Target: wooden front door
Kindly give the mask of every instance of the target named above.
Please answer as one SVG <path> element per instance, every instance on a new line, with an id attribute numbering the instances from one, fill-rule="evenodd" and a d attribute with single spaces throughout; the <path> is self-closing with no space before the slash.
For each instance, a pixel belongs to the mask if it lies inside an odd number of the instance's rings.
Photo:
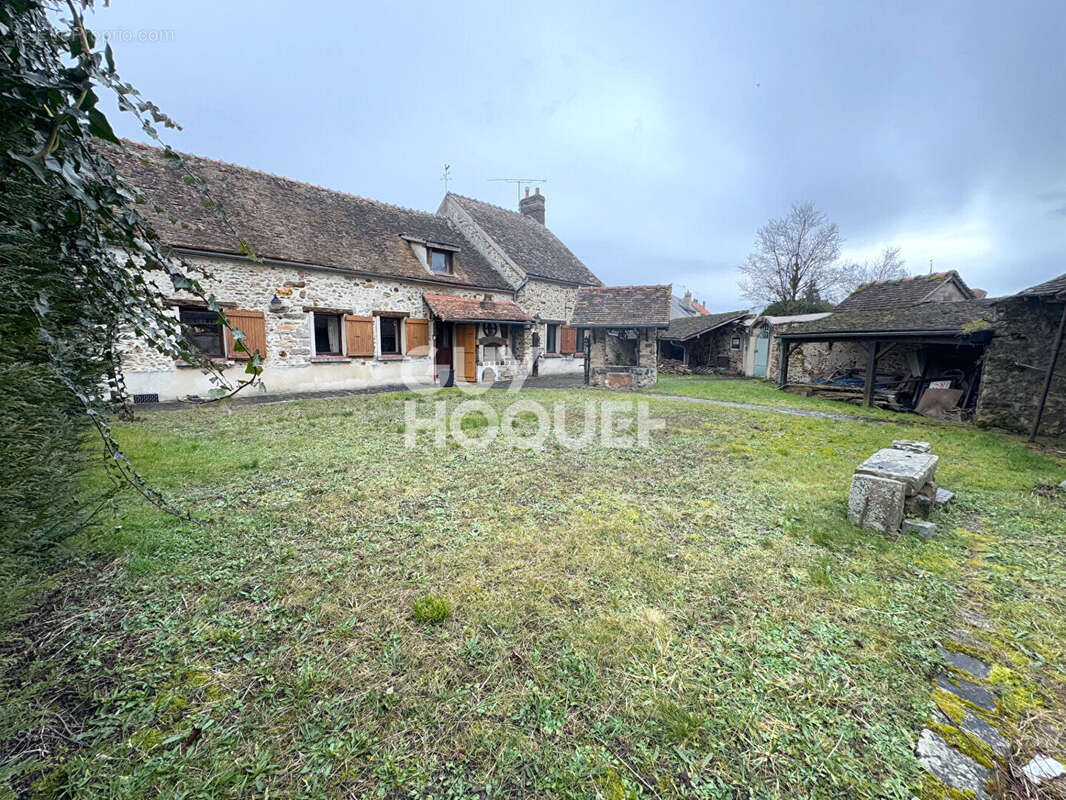
<path id="1" fill-rule="evenodd" d="M 462 375 L 464 380 L 470 383 L 475 383 L 477 379 L 477 371 L 476 367 L 477 349 L 476 324 L 455 324 L 455 343 L 456 351 L 455 362 L 457 375 Z"/>
<path id="2" fill-rule="evenodd" d="M 435 325 L 435 346 L 434 361 L 437 378 L 441 387 L 449 387 L 454 385 L 453 356 L 453 324 L 448 322 L 437 321 Z"/>

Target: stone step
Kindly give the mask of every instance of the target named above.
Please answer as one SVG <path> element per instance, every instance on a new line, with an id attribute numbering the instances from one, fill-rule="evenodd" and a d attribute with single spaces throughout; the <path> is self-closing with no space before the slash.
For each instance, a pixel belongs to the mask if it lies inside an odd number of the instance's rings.
<path id="1" fill-rule="evenodd" d="M 937 677 L 936 682 L 938 687 L 987 711 L 995 711 L 996 698 L 992 692 L 976 684 L 963 680 L 952 680 L 943 675 Z"/>
<path id="2" fill-rule="evenodd" d="M 959 727 L 965 732 L 977 738 L 999 756 L 1007 756 L 1010 751 L 1010 743 L 994 726 L 971 712 L 966 711 Z"/>
<path id="3" fill-rule="evenodd" d="M 965 654 L 946 649 L 942 646 L 938 646 L 937 650 L 942 659 L 959 669 L 977 678 L 982 679 L 987 678 L 990 673 L 990 669 L 989 665 L 978 659 Z"/>
<path id="4" fill-rule="evenodd" d="M 991 776 L 990 771 L 972 758 L 948 744 L 944 739 L 930 729 L 926 728 L 921 731 L 916 751 L 922 766 L 929 772 L 949 787 L 961 792 L 973 792 L 976 799 L 981 800 L 988 797 L 984 786 Z"/>

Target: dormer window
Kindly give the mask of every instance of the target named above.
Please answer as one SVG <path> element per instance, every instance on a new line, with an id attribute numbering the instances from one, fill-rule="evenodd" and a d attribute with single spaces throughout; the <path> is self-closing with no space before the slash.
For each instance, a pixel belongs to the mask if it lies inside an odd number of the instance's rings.
<path id="1" fill-rule="evenodd" d="M 452 254 L 448 251 L 430 248 L 427 252 L 430 269 L 433 273 L 448 274 L 452 274 Z"/>

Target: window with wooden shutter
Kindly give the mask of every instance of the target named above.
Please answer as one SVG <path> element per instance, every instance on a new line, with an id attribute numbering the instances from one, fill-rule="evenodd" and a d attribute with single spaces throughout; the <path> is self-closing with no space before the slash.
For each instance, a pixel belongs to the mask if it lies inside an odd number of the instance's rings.
<path id="1" fill-rule="evenodd" d="M 429 355 L 429 327 L 427 319 L 413 318 L 406 319 L 406 353 L 418 356 Z"/>
<path id="2" fill-rule="evenodd" d="M 344 315 L 346 331 L 346 355 L 356 357 L 371 357 L 375 355 L 373 318 L 350 315 Z"/>
<path id="3" fill-rule="evenodd" d="M 577 351 L 577 329 L 569 326 L 563 325 L 560 330 L 560 352 L 563 354 L 571 354 Z"/>
<path id="4" fill-rule="evenodd" d="M 224 312 L 232 327 L 238 329 L 244 334 L 243 343 L 248 352 L 238 350 L 230 328 L 225 329 L 226 354 L 228 358 L 243 360 L 249 360 L 252 354 L 258 351 L 261 357 L 265 359 L 267 349 L 265 323 L 265 314 L 261 311 L 250 311 L 229 309 Z"/>

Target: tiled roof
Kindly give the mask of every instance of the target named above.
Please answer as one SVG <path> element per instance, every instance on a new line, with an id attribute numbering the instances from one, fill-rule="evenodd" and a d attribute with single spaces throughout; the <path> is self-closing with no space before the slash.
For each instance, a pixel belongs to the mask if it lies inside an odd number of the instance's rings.
<path id="1" fill-rule="evenodd" d="M 732 322 L 742 319 L 748 315 L 747 310 L 672 319 L 667 330 L 660 332 L 659 338 L 681 341 L 693 338 Z"/>
<path id="2" fill-rule="evenodd" d="M 712 313 L 705 306 L 698 301 L 694 300 L 690 302 L 690 305 L 697 313 L 706 315 Z"/>
<path id="3" fill-rule="evenodd" d="M 459 204 L 473 219 L 507 254 L 514 262 L 530 276 L 587 285 L 601 285 L 601 281 L 544 225 L 518 212 L 459 195 L 450 193 L 449 197 Z"/>
<path id="4" fill-rule="evenodd" d="M 532 323 L 533 319 L 515 303 L 507 301 L 481 300 L 460 298 L 451 296 L 424 293 L 423 297 L 434 316 L 446 321 L 461 321 L 478 322 L 483 321 Z"/>
<path id="5" fill-rule="evenodd" d="M 648 327 L 667 328 L 670 323 L 670 285 L 655 286 L 582 287 L 578 289 L 571 324 L 578 326 L 618 327 Z"/>
<path id="6" fill-rule="evenodd" d="M 688 294 L 683 298 L 675 296 L 671 296 L 671 315 L 673 320 L 682 317 L 686 317 L 710 314 L 709 310 L 699 302 L 691 298 L 692 297 Z"/>
<path id="7" fill-rule="evenodd" d="M 167 212 L 159 215 L 146 205 L 139 209 L 151 222 L 165 243 L 175 247 L 240 254 L 238 234 L 262 257 L 344 269 L 377 275 L 508 290 L 507 282 L 447 218 L 439 215 L 395 206 L 234 165 L 192 155 L 181 156 L 191 172 L 206 181 L 211 197 L 221 203 L 236 235 L 225 228 L 216 212 L 204 208 L 202 195 L 184 181 L 185 173 L 157 148 L 126 141 L 127 152 L 112 151 L 111 158 L 118 172 Z M 458 246 L 453 258 L 454 276 L 428 272 L 401 235 Z M 165 215 L 169 214 L 185 225 L 173 224 Z"/>
<path id="8" fill-rule="evenodd" d="M 793 336 L 799 334 L 841 334 L 856 333 L 865 334 L 881 332 L 890 333 L 907 333 L 926 332 L 955 335 L 983 330 L 989 327 L 992 317 L 994 301 L 975 299 L 953 302 L 924 303 L 904 308 L 835 312 L 822 319 L 782 326 L 779 331 L 782 336 Z"/>
<path id="9" fill-rule="evenodd" d="M 1040 296 L 1057 295 L 1066 291 L 1066 274 L 1064 274 L 1040 284 L 1026 289 L 1018 293 L 1021 296 Z"/>
<path id="10" fill-rule="evenodd" d="M 904 307 L 925 301 L 930 294 L 948 282 L 955 281 L 969 300 L 975 296 L 955 270 L 923 276 L 918 276 L 889 281 L 879 281 L 859 288 L 837 306 L 836 311 L 875 310 Z"/>

